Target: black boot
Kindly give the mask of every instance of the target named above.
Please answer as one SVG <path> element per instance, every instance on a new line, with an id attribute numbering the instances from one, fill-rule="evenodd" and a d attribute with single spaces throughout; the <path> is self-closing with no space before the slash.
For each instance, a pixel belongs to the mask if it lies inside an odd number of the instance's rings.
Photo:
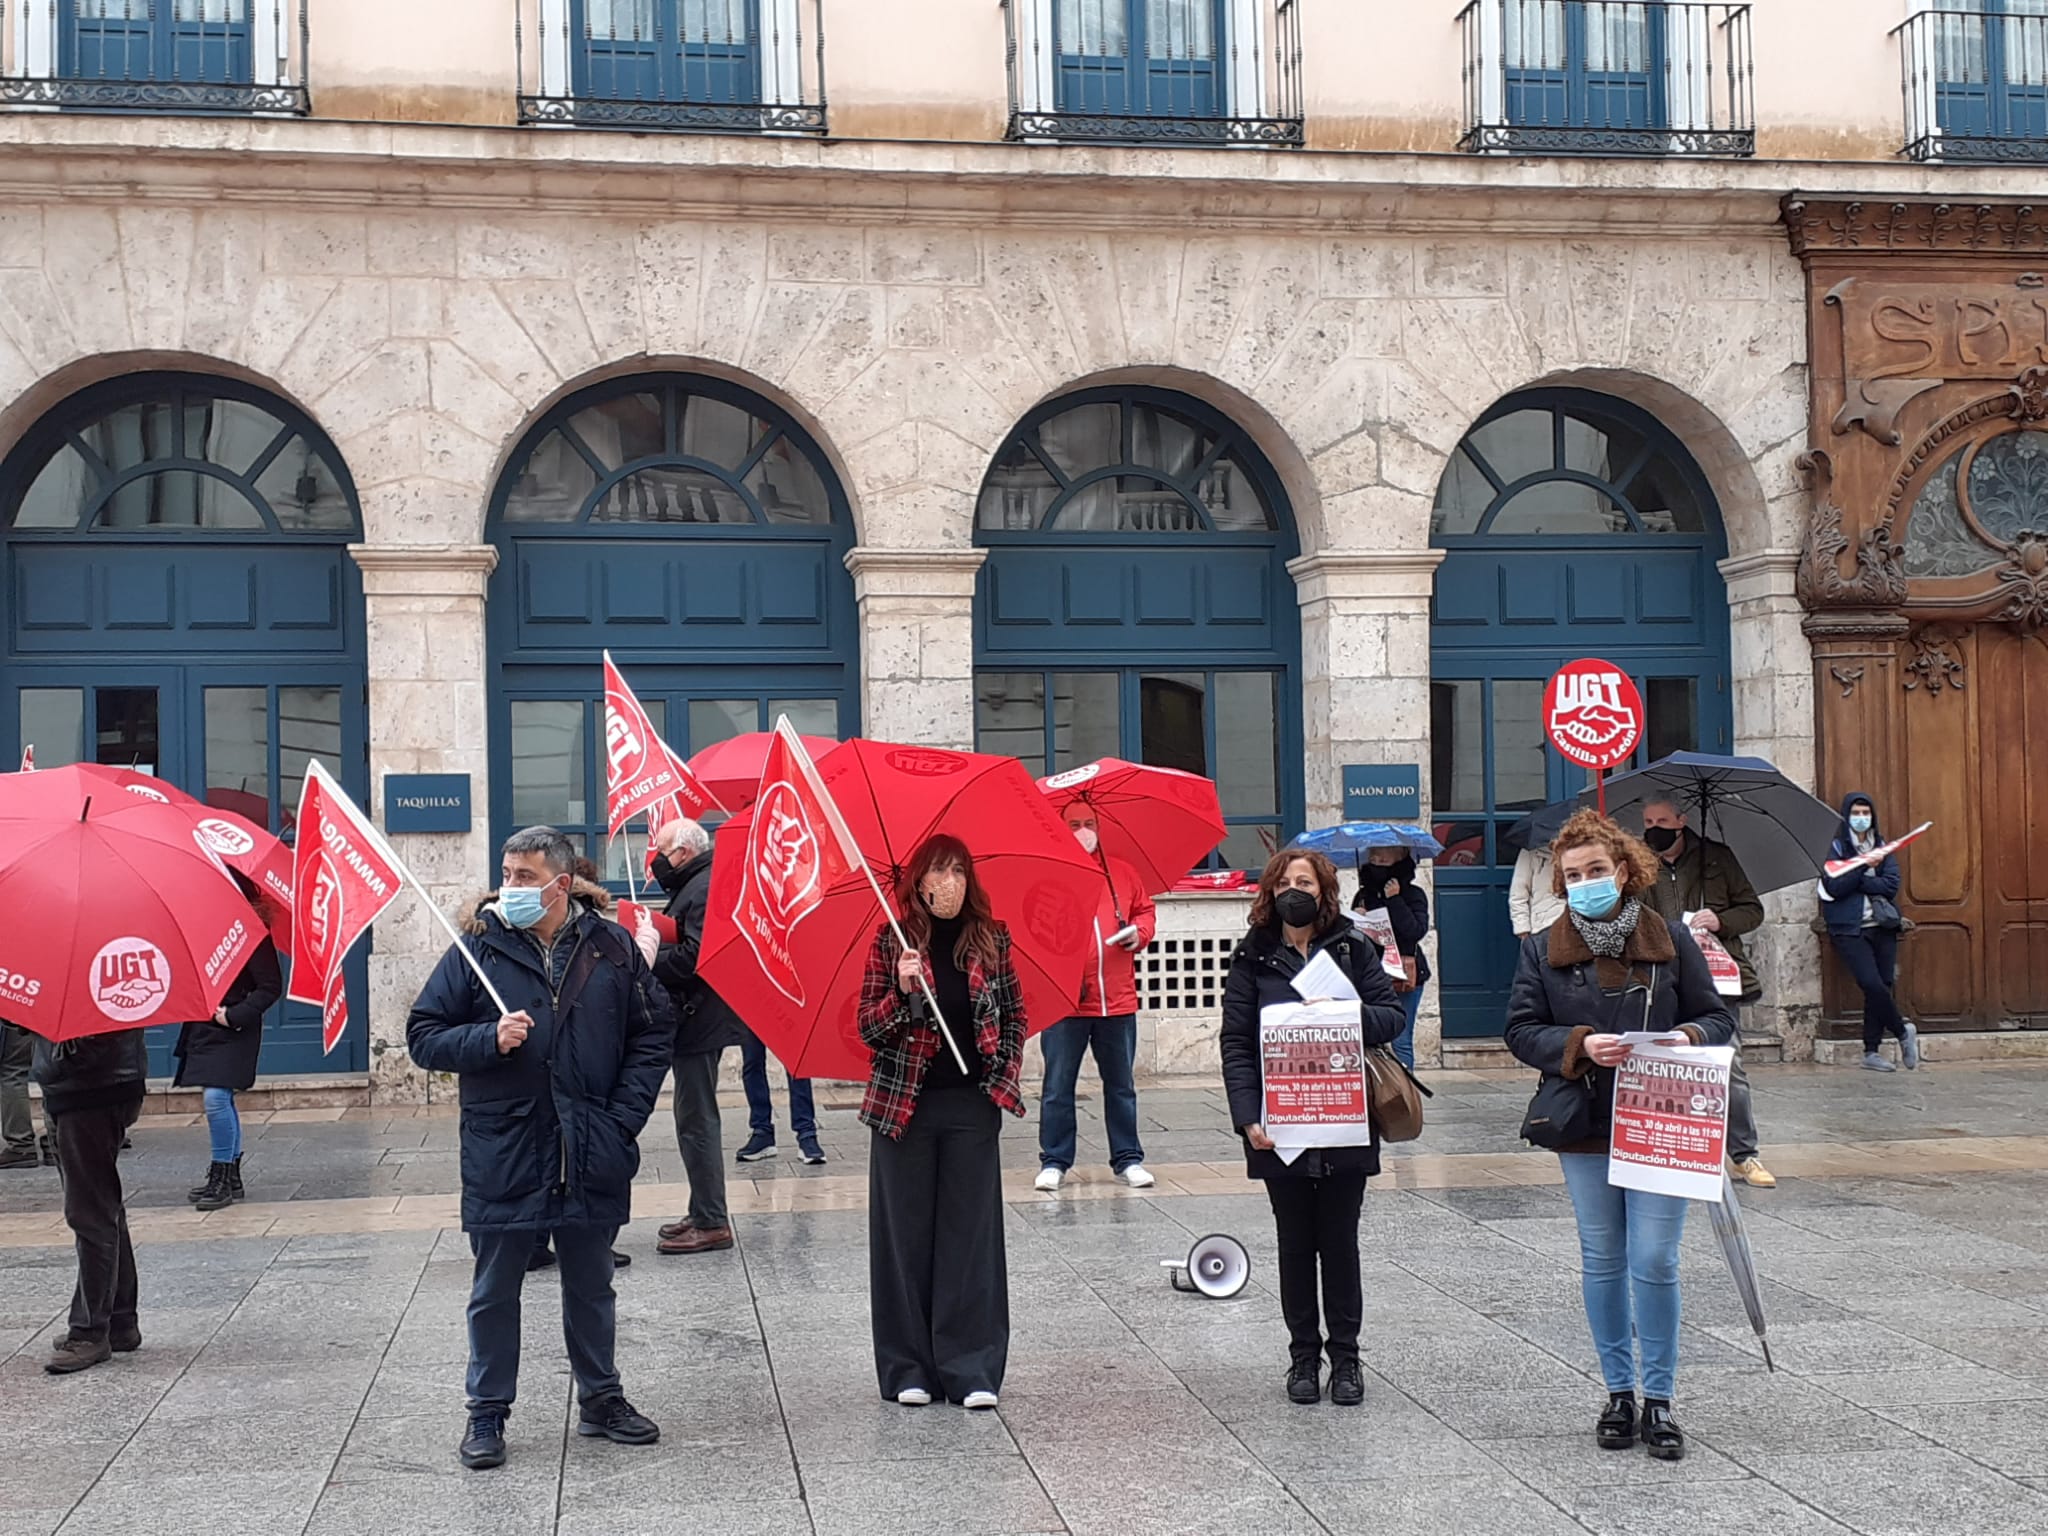
<path id="1" fill-rule="evenodd" d="M 1684 1434 L 1673 1416 L 1670 1401 L 1645 1397 L 1641 1439 L 1651 1457 L 1668 1461 L 1682 1460 L 1685 1454 Z"/>
<path id="2" fill-rule="evenodd" d="M 217 1171 L 226 1165 L 216 1162 L 210 1162 L 207 1173 L 202 1183 L 189 1189 L 187 1193 L 188 1202 L 196 1203 L 203 1198 L 215 1183 Z"/>
<path id="3" fill-rule="evenodd" d="M 231 1163 L 227 1165 L 230 1191 L 234 1200 L 239 1201 L 245 1198 L 245 1193 L 242 1174 L 242 1155 L 238 1153 Z"/>
<path id="4" fill-rule="evenodd" d="M 1619 1450 L 1633 1448 L 1637 1437 L 1637 1406 L 1634 1392 L 1610 1394 L 1609 1402 L 1599 1418 L 1596 1429 L 1599 1446 L 1604 1449 Z"/>
<path id="5" fill-rule="evenodd" d="M 226 1208 L 232 1204 L 234 1200 L 230 1178 L 231 1164 L 216 1162 L 210 1165 L 208 1179 L 194 1203 L 200 1212 L 209 1212 Z"/>

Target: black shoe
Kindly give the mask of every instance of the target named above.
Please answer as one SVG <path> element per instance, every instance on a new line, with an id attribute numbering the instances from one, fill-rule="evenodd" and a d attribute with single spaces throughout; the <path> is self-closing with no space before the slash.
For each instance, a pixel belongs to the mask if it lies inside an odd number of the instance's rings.
<path id="1" fill-rule="evenodd" d="M 807 1138 L 799 1138 L 799 1146 L 802 1162 L 808 1165 L 823 1165 L 827 1160 L 821 1145 L 815 1136 Z"/>
<path id="2" fill-rule="evenodd" d="M 555 1266 L 557 1259 L 551 1247 L 541 1246 L 530 1255 L 526 1268 L 529 1273 Z"/>
<path id="3" fill-rule="evenodd" d="M 220 1162 L 210 1164 L 207 1179 L 193 1203 L 198 1211 L 209 1212 L 223 1209 L 235 1202 L 230 1179 L 231 1164 Z"/>
<path id="4" fill-rule="evenodd" d="M 1330 1402 L 1340 1406 L 1357 1406 L 1363 1402 L 1365 1391 L 1361 1363 L 1356 1359 L 1342 1359 L 1333 1364 L 1330 1383 Z"/>
<path id="5" fill-rule="evenodd" d="M 0 1169 L 39 1167 L 42 1159 L 37 1147 L 32 1143 L 24 1147 L 8 1146 L 0 1150 Z"/>
<path id="6" fill-rule="evenodd" d="M 743 1164 L 777 1157 L 778 1150 L 774 1133 L 754 1132 L 736 1154 L 736 1160 Z"/>
<path id="7" fill-rule="evenodd" d="M 506 1416 L 499 1410 L 480 1410 L 470 1415 L 467 1433 L 458 1450 L 458 1458 L 465 1467 L 475 1470 L 495 1468 L 503 1465 L 506 1459 L 506 1446 L 504 1436 Z"/>
<path id="8" fill-rule="evenodd" d="M 1619 1450 L 1633 1448 L 1637 1437 L 1637 1407 L 1634 1392 L 1622 1393 L 1611 1393 L 1608 1403 L 1597 1421 L 1596 1433 L 1599 1446 L 1604 1449 Z"/>
<path id="9" fill-rule="evenodd" d="M 1294 1361 L 1286 1380 L 1286 1389 L 1289 1399 L 1296 1404 L 1311 1405 L 1318 1403 L 1321 1397 L 1320 1365 L 1317 1360 Z"/>
<path id="10" fill-rule="evenodd" d="M 1646 1398 L 1644 1402 L 1643 1423 L 1641 1437 L 1651 1458 L 1669 1461 L 1682 1460 L 1685 1454 L 1685 1437 L 1673 1415 L 1669 1401 Z"/>
<path id="11" fill-rule="evenodd" d="M 138 1324 L 132 1323 L 125 1326 L 115 1324 L 110 1328 L 109 1343 L 111 1351 L 118 1354 L 136 1352 L 140 1347 L 143 1339 Z"/>
<path id="12" fill-rule="evenodd" d="M 619 1250 L 613 1249 L 611 1253 L 612 1264 L 615 1271 L 630 1266 L 632 1262 L 631 1256 Z"/>
<path id="13" fill-rule="evenodd" d="M 579 1413 L 578 1434 L 587 1437 L 603 1437 L 620 1444 L 643 1445 L 657 1442 L 660 1432 L 654 1423 L 636 1411 L 622 1395 L 614 1395 L 583 1406 Z"/>

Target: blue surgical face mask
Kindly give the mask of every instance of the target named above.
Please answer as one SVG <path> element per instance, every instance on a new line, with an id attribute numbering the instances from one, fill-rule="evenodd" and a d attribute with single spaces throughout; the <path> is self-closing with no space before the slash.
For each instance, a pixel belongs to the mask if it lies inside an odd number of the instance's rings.
<path id="1" fill-rule="evenodd" d="M 1568 887 L 1567 895 L 1571 910 L 1590 919 L 1601 919 L 1610 915 L 1620 902 L 1620 890 L 1616 880 L 1610 876 L 1590 880 Z"/>
<path id="2" fill-rule="evenodd" d="M 549 905 L 547 895 L 552 886 L 551 881 L 549 886 L 537 887 L 506 887 L 501 890 L 497 905 L 500 915 L 509 926 L 522 930 L 531 928 L 543 918 Z"/>
<path id="3" fill-rule="evenodd" d="M 1872 815 L 1865 813 L 1855 813 L 1850 815 L 1848 819 L 1849 825 L 1853 831 L 1859 834 L 1866 833 L 1871 829 L 1873 822 Z"/>

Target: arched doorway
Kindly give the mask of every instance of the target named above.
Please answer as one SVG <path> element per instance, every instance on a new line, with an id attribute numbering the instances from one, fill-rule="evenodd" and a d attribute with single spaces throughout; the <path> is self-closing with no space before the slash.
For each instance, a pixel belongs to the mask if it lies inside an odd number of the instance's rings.
<path id="1" fill-rule="evenodd" d="M 1435 871 L 1444 1037 L 1488 1037 L 1500 1034 L 1516 950 L 1505 903 L 1515 855 L 1503 836 L 1526 811 L 1583 790 L 1587 776 L 1546 746 L 1539 707 L 1545 682 L 1560 665 L 1593 654 L 1626 668 L 1644 693 L 1649 719 L 1639 762 L 1676 750 L 1729 751 L 1731 724 L 1728 599 L 1716 565 L 1726 541 L 1712 489 L 1685 446 L 1655 418 L 1623 400 L 1589 391 L 1533 390 L 1502 399 L 1468 433 L 1439 483 L 1431 542 L 1447 552 L 1437 574 L 1431 628 L 1432 805 L 1447 853 Z"/>
<path id="2" fill-rule="evenodd" d="M 1212 861 L 1220 867 L 1254 868 L 1300 826 L 1303 805 L 1298 606 L 1286 563 L 1297 551 L 1293 520 L 1278 476 L 1240 427 L 1193 397 L 1155 389 L 1107 388 L 1067 395 L 1028 415 L 1000 450 L 977 501 L 976 541 L 988 550 L 975 601 L 976 740 L 981 749 L 1016 755 L 1036 774 L 1058 771 L 1108 755 L 1203 773 L 1218 780 L 1230 835 Z"/>
<path id="3" fill-rule="evenodd" d="M 556 825 L 603 865 L 608 879 L 623 884 L 628 870 L 623 839 L 607 854 L 600 652 L 609 648 L 670 745 L 684 756 L 731 736 L 770 727 L 781 713 L 807 734 L 851 734 L 858 651 L 852 585 L 843 561 L 853 535 L 847 498 L 814 439 L 781 409 L 737 384 L 683 372 L 610 380 L 567 397 L 525 434 L 494 491 L 489 526 L 501 553 L 489 595 L 492 816 L 497 837 L 534 822 Z"/>
<path id="4" fill-rule="evenodd" d="M 334 444 L 301 412 L 265 390 L 220 378 L 175 372 L 123 376 L 75 394 L 39 420 L 0 467 L 0 529 L 4 529 L 7 664 L 0 692 L 0 759 L 11 766 L 31 743 L 41 768 L 81 761 L 138 767 L 289 837 L 307 762 L 317 756 L 358 798 L 367 798 L 364 631 L 360 577 L 345 548 L 361 531 L 356 492 Z M 319 1010 L 284 1006 L 267 1022 L 260 1068 L 268 1074 L 367 1070 L 366 987 L 360 957 L 349 971 L 351 1027 L 333 1055 L 321 1055 Z M 151 1037 L 152 1072 L 168 1073 L 172 1030 Z"/>

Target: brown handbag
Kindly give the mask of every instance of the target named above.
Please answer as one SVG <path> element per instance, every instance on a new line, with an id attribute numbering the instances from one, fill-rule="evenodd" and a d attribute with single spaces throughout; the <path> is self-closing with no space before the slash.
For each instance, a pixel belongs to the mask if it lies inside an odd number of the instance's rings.
<path id="1" fill-rule="evenodd" d="M 1364 1061 L 1370 1122 L 1383 1142 L 1406 1142 L 1418 1138 L 1423 1128 L 1424 1116 L 1422 1100 L 1434 1094 L 1405 1068 L 1389 1045 L 1377 1045 L 1365 1049 Z"/>

